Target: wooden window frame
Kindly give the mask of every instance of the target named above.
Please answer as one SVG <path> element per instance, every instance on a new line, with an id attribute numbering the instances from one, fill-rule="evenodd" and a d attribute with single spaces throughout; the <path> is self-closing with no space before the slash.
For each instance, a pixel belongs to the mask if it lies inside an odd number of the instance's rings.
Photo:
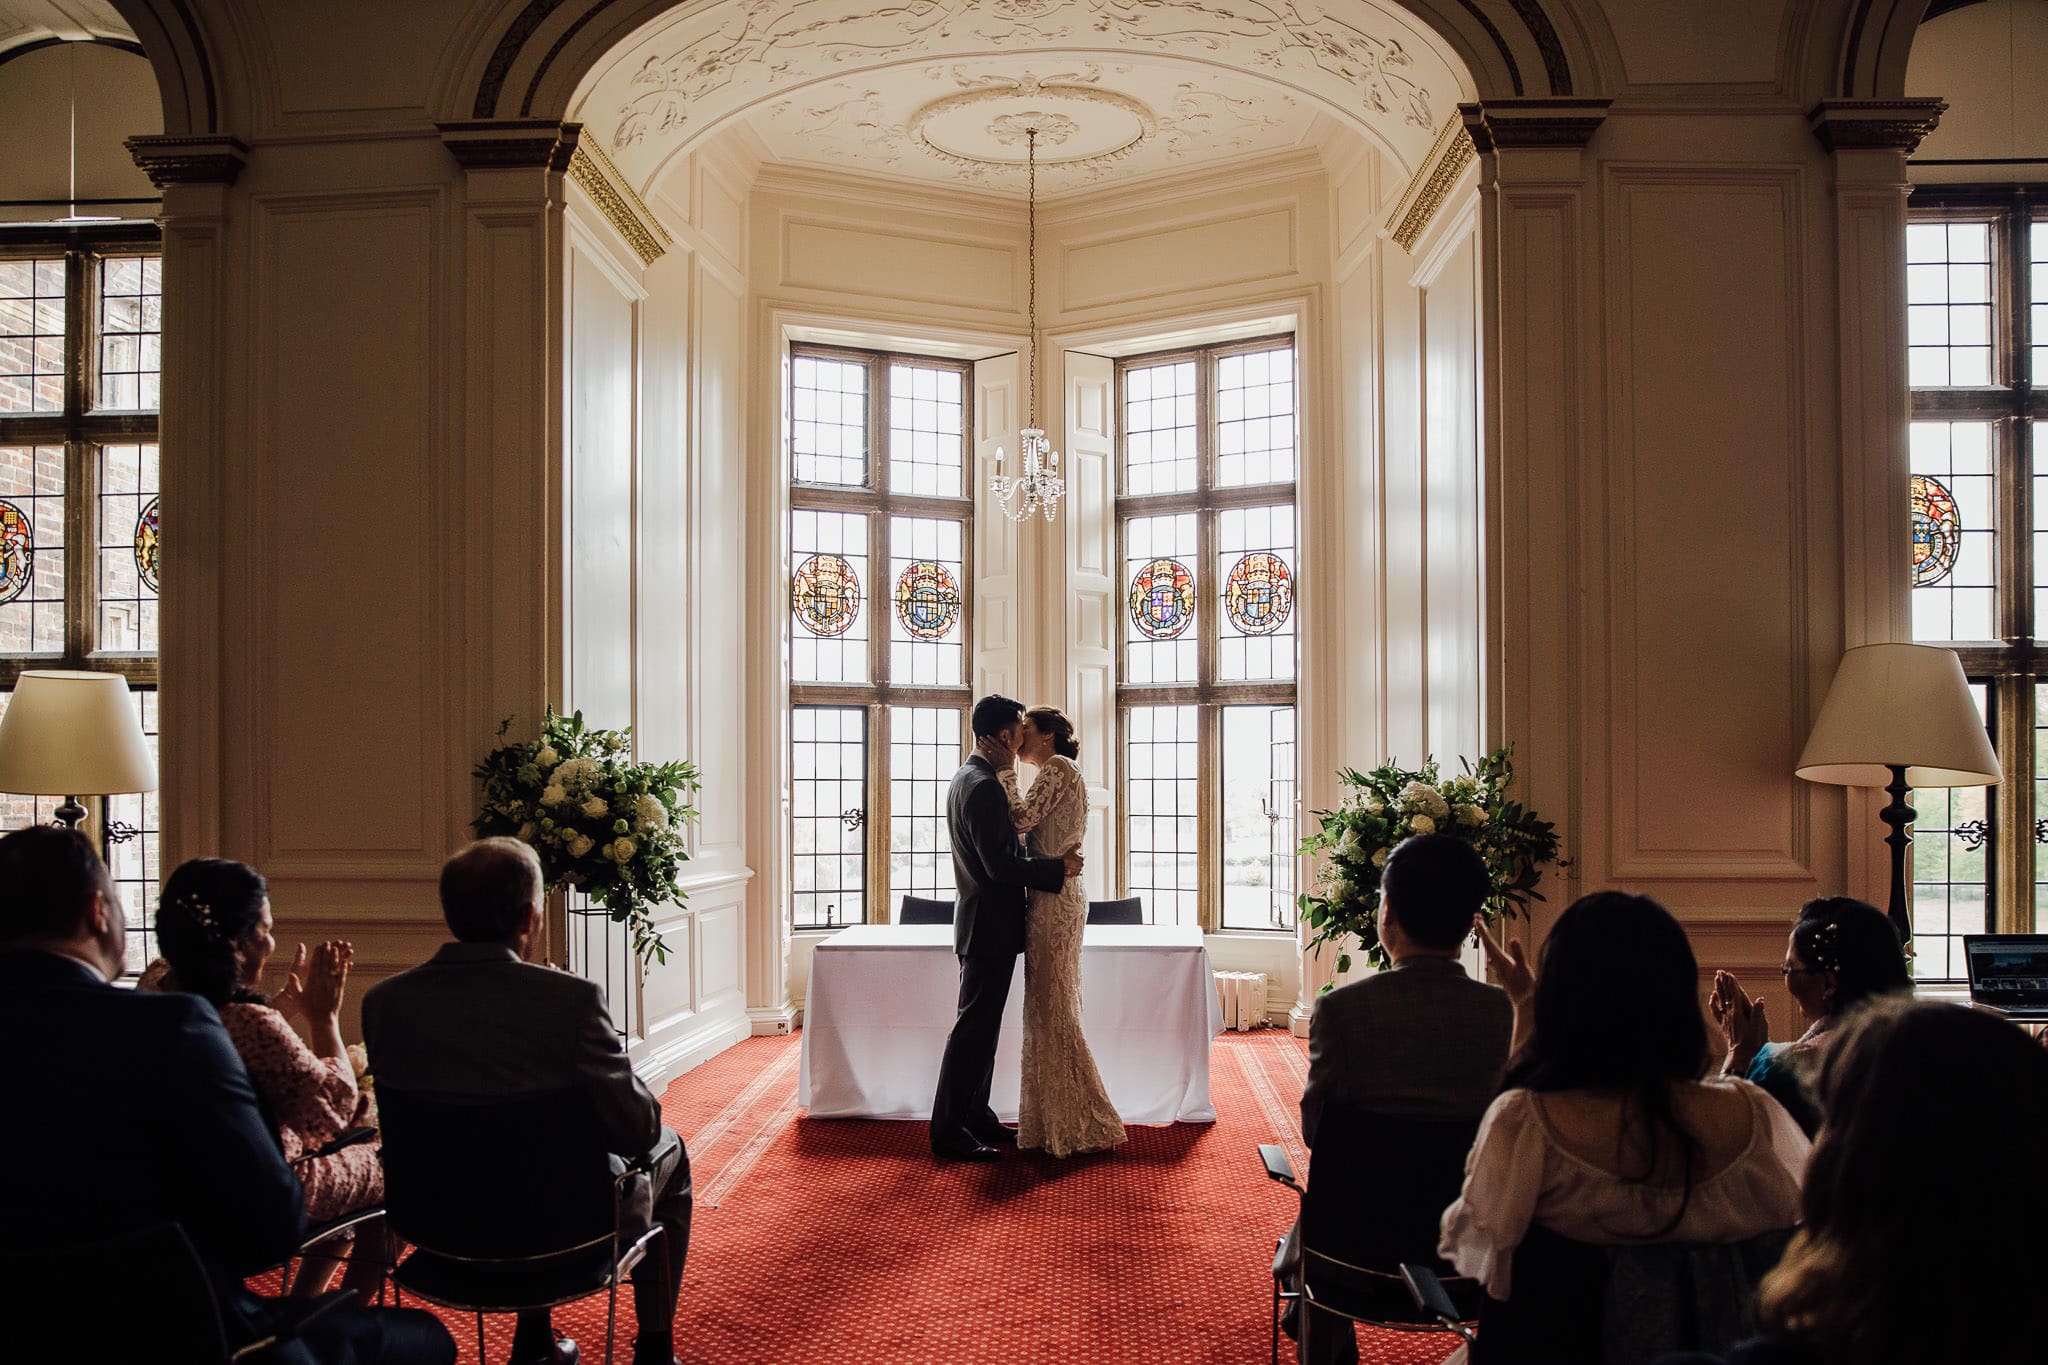
<path id="1" fill-rule="evenodd" d="M 2004 772 L 2002 782 L 1991 789 L 1986 892 L 1987 930 L 2030 933 L 2034 928 L 2034 721 L 2037 690 L 2048 667 L 2048 650 L 2037 637 L 2045 623 L 2034 621 L 2033 478 L 2037 468 L 2048 474 L 2048 460 L 2033 448 L 2032 423 L 2048 421 L 2048 375 L 2033 377 L 2030 300 L 2033 222 L 2048 221 L 2048 186 L 1916 186 L 1909 202 L 1908 223 L 1989 221 L 1992 245 L 1993 385 L 1973 388 L 1925 387 L 1910 389 L 1910 421 L 1975 421 L 1989 424 L 1995 477 L 1994 528 L 1997 540 L 1994 607 L 2001 640 L 1950 642 L 1970 681 L 1987 685 L 1987 720 Z"/>
<path id="2" fill-rule="evenodd" d="M 1132 707 L 1191 706 L 1197 708 L 1197 920 L 1205 933 L 1292 934 L 1293 928 L 1223 928 L 1223 824 L 1222 711 L 1230 705 L 1292 706 L 1299 726 L 1300 633 L 1297 628 L 1294 678 L 1284 682 L 1220 682 L 1216 677 L 1220 647 L 1220 583 L 1216 583 L 1217 527 L 1222 512 L 1240 508 L 1288 506 L 1296 513 L 1296 568 L 1299 564 L 1299 489 L 1302 459 L 1298 436 L 1301 401 L 1297 369 L 1296 400 L 1297 432 L 1294 477 L 1283 483 L 1217 487 L 1217 374 L 1221 358 L 1287 347 L 1299 357 L 1299 337 L 1290 332 L 1123 357 L 1115 362 L 1113 394 L 1117 413 L 1114 462 L 1118 599 L 1128 590 L 1128 526 L 1137 517 L 1195 514 L 1197 581 L 1202 584 L 1196 615 L 1196 683 L 1132 684 L 1124 680 L 1129 645 L 1122 619 L 1116 632 L 1117 728 L 1112 778 L 1116 790 L 1115 852 L 1118 895 L 1129 896 L 1128 719 Z M 1123 421 L 1127 372 L 1189 361 L 1196 363 L 1196 488 L 1186 492 L 1131 494 L 1125 488 L 1127 430 Z M 1298 571 L 1295 580 L 1295 611 L 1299 613 L 1301 588 Z M 1297 790 L 1300 748 L 1296 743 Z"/>
<path id="3" fill-rule="evenodd" d="M 973 696 L 974 450 L 973 441 L 974 365 L 970 362 L 919 354 L 792 342 L 788 359 L 806 357 L 863 365 L 867 370 L 868 483 L 865 488 L 797 481 L 793 435 L 784 450 L 790 512 L 811 511 L 858 515 L 866 519 L 869 578 L 864 608 L 871 611 L 867 683 L 804 683 L 788 677 L 788 706 L 827 706 L 865 709 L 867 715 L 865 769 L 868 804 L 863 813 L 865 876 L 863 923 L 890 923 L 896 897 L 890 864 L 892 709 L 898 707 L 955 708 L 960 714 L 962 752 L 967 746 Z M 952 520 L 962 524 L 961 601 L 962 682 L 956 686 L 897 683 L 890 676 L 892 584 L 888 580 L 891 522 L 900 517 Z M 892 365 L 957 371 L 962 383 L 962 493 L 957 497 L 910 494 L 892 488 L 888 378 Z M 793 932 L 827 932 L 845 925 L 793 925 Z"/>

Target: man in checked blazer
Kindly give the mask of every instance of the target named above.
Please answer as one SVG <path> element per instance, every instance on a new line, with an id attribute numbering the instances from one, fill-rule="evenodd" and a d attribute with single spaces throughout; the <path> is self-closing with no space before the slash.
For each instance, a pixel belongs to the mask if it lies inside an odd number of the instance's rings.
<path id="1" fill-rule="evenodd" d="M 953 775 L 946 816 L 956 874 L 955 947 L 961 968 L 958 1013 L 943 1055 L 932 1112 L 930 1143 L 936 1156 L 964 1160 L 996 1160 L 1002 1146 L 1015 1144 L 1014 1133 L 1002 1125 L 989 1104 L 1000 1025 L 1018 956 L 1024 949 L 1028 888 L 1055 894 L 1083 865 L 1078 851 L 1059 858 L 1028 856 L 1011 820 L 1009 804 L 994 764 L 977 752 Z M 985 740 L 999 758 L 1013 756 L 1022 734 L 1023 703 L 991 694 L 976 703 L 970 724 L 978 746 Z"/>

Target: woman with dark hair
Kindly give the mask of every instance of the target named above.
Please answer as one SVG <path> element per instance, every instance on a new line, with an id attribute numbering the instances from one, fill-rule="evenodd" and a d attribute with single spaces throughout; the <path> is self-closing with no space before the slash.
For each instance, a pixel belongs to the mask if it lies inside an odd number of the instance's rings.
<path id="1" fill-rule="evenodd" d="M 1817 1086 L 1827 1118 L 1809 1164 L 1802 1200 L 1804 1226 L 1760 1291 L 1760 1319 L 1769 1336 L 1737 1347 L 1728 1365 L 1915 1365 L 1935 1361 L 2018 1362 L 2042 1358 L 2039 1321 L 2026 1306 L 2048 1273 L 2048 1193 L 2030 1137 L 2048 1130 L 2048 1054 L 2013 1023 L 1952 1005 L 1893 998 L 1870 1003 L 1840 1028 L 1820 1064 Z"/>
<path id="2" fill-rule="evenodd" d="M 1793 1225 L 1809 1143 L 1780 1107 L 1757 1087 L 1734 1079 L 1703 1080 L 1706 1033 L 1695 995 L 1698 968 L 1684 929 L 1660 904 L 1646 897 L 1604 891 L 1583 897 L 1557 919 L 1532 975 L 1517 944 L 1505 949 L 1488 933 L 1482 942 L 1516 1008 L 1518 1049 L 1468 1158 L 1463 1192 L 1443 1217 L 1440 1253 L 1499 1301 L 1511 1297 L 1514 1251 L 1537 1224 L 1564 1238 L 1599 1246 L 1660 1243 L 1734 1243 Z"/>
<path id="3" fill-rule="evenodd" d="M 1785 1107 L 1810 1137 L 1817 1129 L 1821 1115 L 1810 1084 L 1828 1040 L 1839 1024 L 1867 1002 L 1911 988 L 1907 965 L 1896 931 L 1886 916 L 1867 902 L 1848 897 L 1823 897 L 1806 902 L 1791 932 L 1782 971 L 1789 991 L 1809 1026 L 1793 1044 L 1771 1043 L 1763 996 L 1749 997 L 1731 972 L 1717 971 L 1709 1006 L 1727 1046 L 1721 1074 L 1742 1077 L 1762 1087 Z"/>
<path id="4" fill-rule="evenodd" d="M 279 1135 L 284 1154 L 302 1180 L 307 1219 L 316 1224 L 382 1201 L 383 1183 L 376 1142 L 359 1143 L 322 1156 L 310 1156 L 368 1117 L 368 1097 L 360 1093 L 340 1033 L 338 1016 L 352 959 L 352 946 L 346 941 L 325 941 L 310 952 L 300 944 L 284 988 L 268 999 L 256 989 L 276 946 L 265 879 L 251 867 L 232 860 L 203 858 L 181 864 L 164 884 L 155 923 L 163 963 L 145 976 L 147 985 L 199 995 L 214 1005 Z M 309 1259 L 294 1292 L 321 1292 L 332 1273 L 339 1245 Z M 346 1284 L 374 1292 L 382 1268 L 376 1255 L 351 1257 Z M 301 1040 L 285 1017 L 288 1010 L 305 1019 L 313 1046 Z"/>
<path id="5" fill-rule="evenodd" d="M 1081 1027 L 1080 952 L 1086 917 L 1086 892 L 1081 876 L 1069 876 L 1058 893 L 1031 892 L 1026 928 L 1025 980 L 1018 1146 L 1060 1156 L 1110 1149 L 1125 1140 L 1126 1132 L 1101 1080 Z M 1079 847 L 1087 822 L 1086 788 L 1076 762 L 1080 750 L 1071 721 L 1056 708 L 1041 707 L 1026 711 L 1017 759 L 1037 769 L 1028 793 L 1020 793 L 1014 767 L 998 768 L 1016 828 L 1029 837 L 1030 851 L 1037 856 L 1060 857 Z"/>

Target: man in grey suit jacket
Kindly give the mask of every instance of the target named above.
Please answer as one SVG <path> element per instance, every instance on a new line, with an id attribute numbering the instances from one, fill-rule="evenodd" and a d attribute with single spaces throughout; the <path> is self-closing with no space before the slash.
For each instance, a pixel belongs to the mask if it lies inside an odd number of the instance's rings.
<path id="1" fill-rule="evenodd" d="M 1303 1140 L 1313 1149 L 1324 1109 L 1342 1103 L 1371 1114 L 1414 1119 L 1477 1120 L 1496 1096 L 1512 1033 L 1514 1008 L 1503 990 L 1468 978 L 1457 958 L 1490 887 L 1484 864 L 1473 847 L 1450 835 L 1430 834 L 1406 839 L 1391 852 L 1382 871 L 1379 933 L 1393 966 L 1320 997 L 1311 1018 L 1309 1072 L 1301 1103 Z M 1311 1341 L 1317 1365 L 1357 1361 L 1354 1335 L 1342 1318 L 1319 1317 Z M 1288 1251 L 1298 1277 L 1299 1227 L 1290 1230 Z M 1347 1154 L 1317 1152 L 1343 1163 Z M 1432 1248 L 1418 1248 L 1418 1258 L 1427 1261 Z"/>
<path id="2" fill-rule="evenodd" d="M 666 1228 L 667 1277 L 662 1276 L 659 1256 L 649 1255 L 632 1274 L 638 1327 L 634 1365 L 672 1365 L 672 1324 L 691 1223 L 692 1191 L 687 1153 L 675 1132 L 662 1126 L 659 1102 L 633 1070 L 598 986 L 582 977 L 522 960 L 542 926 L 543 878 L 534 850 L 516 839 L 494 838 L 470 844 L 444 865 L 439 886 L 444 918 L 457 941 L 443 946 L 430 961 L 373 987 L 363 998 L 362 1021 L 370 1068 L 379 1081 L 398 1090 L 441 1095 L 510 1096 L 575 1088 L 587 1095 L 616 1157 L 650 1159 L 649 1215 Z M 520 1314 L 511 1360 L 571 1365 L 579 1358 L 574 1341 L 555 1339 L 548 1310 Z"/>
<path id="3" fill-rule="evenodd" d="M 1024 706 L 1012 699 L 993 694 L 978 701 L 971 718 L 978 751 L 957 770 L 948 793 L 947 822 L 956 874 L 955 944 L 961 970 L 958 1013 L 944 1052 L 932 1111 L 930 1142 L 935 1155 L 962 1160 L 994 1160 L 1004 1145 L 1014 1145 L 1014 1134 L 1000 1123 L 989 1103 L 1001 1022 L 1018 954 L 1024 949 L 1028 888 L 1055 894 L 1083 865 L 1078 852 L 1059 858 L 1028 856 L 1014 827 L 998 770 L 1011 764 L 1021 737 Z"/>

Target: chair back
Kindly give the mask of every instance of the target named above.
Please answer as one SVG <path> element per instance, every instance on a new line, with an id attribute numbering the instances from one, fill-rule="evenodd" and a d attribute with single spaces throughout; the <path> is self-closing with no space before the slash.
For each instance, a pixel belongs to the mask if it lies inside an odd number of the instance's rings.
<path id="1" fill-rule="evenodd" d="M 1628 1246 L 1595 1246 L 1564 1237 L 1539 1224 L 1531 1227 L 1513 1255 L 1511 1297 L 1506 1301 L 1486 1300 L 1473 1362 L 1571 1362 L 1575 1365 L 1646 1365 L 1670 1354 L 1693 1351 L 1721 1354 L 1755 1331 L 1756 1290 L 1790 1243 L 1791 1229 L 1770 1230 L 1740 1242 L 1725 1244 L 1663 1243 Z"/>
<path id="2" fill-rule="evenodd" d="M 901 900 L 899 923 L 912 924 L 945 925 L 954 922 L 955 902 L 948 900 L 937 900 L 905 895 Z"/>
<path id="3" fill-rule="evenodd" d="M 578 1088 L 489 1097 L 407 1092 L 379 1083 L 377 1094 L 381 1127 L 387 1225 L 398 1238 L 443 1255 L 469 1259 L 509 1260 L 547 1255 L 611 1238 L 614 1222 L 614 1170 L 605 1135 L 588 1096 Z"/>
<path id="4" fill-rule="evenodd" d="M 1312 1277 L 1316 1296 L 1369 1321 L 1400 1323 L 1430 1321 L 1414 1304 L 1399 1274 L 1405 1262 L 1437 1269 L 1453 1297 L 1476 1316 L 1480 1296 L 1473 1282 L 1461 1279 L 1437 1254 L 1441 1216 L 1462 1189 L 1465 1159 L 1477 1135 L 1478 1119 L 1432 1120 L 1388 1116 L 1339 1102 L 1326 1107 L 1320 1116 L 1300 1218 L 1305 1273 Z"/>
<path id="5" fill-rule="evenodd" d="M 178 1223 L 168 1222 L 131 1227 L 91 1240 L 0 1250 L 0 1313 L 6 1320 L 10 1358 L 75 1362 L 129 1362 L 142 1353 L 153 1359 L 205 1362 L 225 1362 L 229 1353 L 211 1279 L 194 1246 Z"/>
<path id="6" fill-rule="evenodd" d="M 1140 925 L 1144 923 L 1142 898 L 1130 897 L 1121 899 L 1088 902 L 1086 920 L 1087 924 Z"/>

